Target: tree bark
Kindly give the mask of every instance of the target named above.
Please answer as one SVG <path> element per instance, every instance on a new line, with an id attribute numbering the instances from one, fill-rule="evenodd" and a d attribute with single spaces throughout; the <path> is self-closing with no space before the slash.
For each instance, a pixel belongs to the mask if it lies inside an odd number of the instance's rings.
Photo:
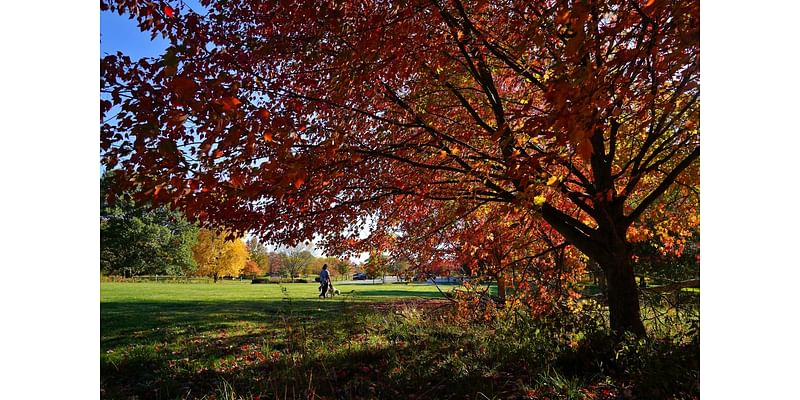
<path id="1" fill-rule="evenodd" d="M 608 217 L 601 220 L 600 227 L 593 229 L 547 204 L 542 207 L 542 214 L 545 220 L 560 233 L 572 244 L 591 259 L 597 261 L 603 271 L 607 287 L 607 297 L 609 309 L 611 330 L 617 333 L 630 332 L 641 337 L 646 335 L 645 329 L 641 319 L 639 304 L 638 290 L 629 257 L 629 245 L 626 239 L 627 224 L 622 220 L 620 207 L 613 211 L 617 211 L 616 218 L 609 213 L 604 214 Z"/>
<path id="2" fill-rule="evenodd" d="M 505 277 L 503 273 L 499 271 L 496 276 L 498 292 L 498 299 L 500 303 L 504 305 L 506 300 L 506 286 Z"/>
<path id="3" fill-rule="evenodd" d="M 609 309 L 611 330 L 618 333 L 630 332 L 638 336 L 645 336 L 646 332 L 641 319 L 638 290 L 633 272 L 627 253 L 616 254 L 599 261 L 606 277 L 607 291 L 607 297 Z"/>

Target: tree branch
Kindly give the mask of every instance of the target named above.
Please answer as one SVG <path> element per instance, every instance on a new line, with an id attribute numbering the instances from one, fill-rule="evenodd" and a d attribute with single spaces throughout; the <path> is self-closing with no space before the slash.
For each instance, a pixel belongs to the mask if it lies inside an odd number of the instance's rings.
<path id="1" fill-rule="evenodd" d="M 625 226 L 627 226 L 634 221 L 658 198 L 666 191 L 680 174 L 700 156 L 700 148 L 698 145 L 694 150 L 675 167 L 664 179 L 636 208 L 629 216 L 625 217 Z"/>

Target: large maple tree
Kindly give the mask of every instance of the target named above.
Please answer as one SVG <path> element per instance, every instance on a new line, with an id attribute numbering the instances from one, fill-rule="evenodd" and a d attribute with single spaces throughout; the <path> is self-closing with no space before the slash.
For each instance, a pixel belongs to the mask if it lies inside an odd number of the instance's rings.
<path id="1" fill-rule="evenodd" d="M 677 186 L 697 187 L 699 162 L 699 1 L 647 0 L 469 2 L 458 0 L 345 1 L 300 0 L 203 2 L 202 15 L 179 3 L 101 0 L 101 9 L 135 17 L 142 29 L 167 38 L 171 44 L 161 58 L 133 60 L 121 53 L 101 58 L 101 145 L 106 166 L 118 170 L 116 185 L 136 189 L 140 196 L 158 204 L 169 203 L 202 222 L 260 233 L 270 241 L 293 242 L 320 234 L 322 245 L 340 249 L 353 245 L 364 222 L 385 230 L 456 203 L 456 219 L 495 202 L 538 213 L 573 246 L 600 264 L 607 278 L 611 328 L 644 335 L 630 255 L 629 229 L 668 191 Z"/>

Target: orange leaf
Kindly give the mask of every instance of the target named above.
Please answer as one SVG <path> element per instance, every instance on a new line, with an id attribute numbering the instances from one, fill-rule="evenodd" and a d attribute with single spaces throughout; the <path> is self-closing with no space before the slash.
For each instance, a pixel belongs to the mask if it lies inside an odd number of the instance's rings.
<path id="1" fill-rule="evenodd" d="M 303 184 L 304 182 L 304 178 L 300 176 L 295 179 L 294 184 L 295 189 L 299 189 Z"/>
<path id="2" fill-rule="evenodd" d="M 580 156 L 587 162 L 591 162 L 591 156 L 593 152 L 591 141 L 587 139 L 585 139 L 578 143 L 578 151 Z"/>
<path id="3" fill-rule="evenodd" d="M 223 156 L 223 151 L 219 149 L 218 149 L 216 150 L 215 150 L 213 155 L 215 159 Z"/>
<path id="4" fill-rule="evenodd" d="M 230 111 L 234 109 L 242 102 L 235 97 L 231 96 L 224 98 L 220 100 L 220 104 L 222 105 L 224 111 Z"/>
<path id="5" fill-rule="evenodd" d="M 269 118 L 270 114 L 266 109 L 261 109 L 257 112 L 257 116 L 263 120 L 267 120 Z"/>
<path id="6" fill-rule="evenodd" d="M 267 132 L 263 134 L 263 139 L 268 142 L 273 142 L 273 137 L 272 133 L 268 132 Z"/>
<path id="7" fill-rule="evenodd" d="M 566 23 L 569 19 L 571 12 L 567 9 L 568 10 L 564 10 L 560 11 L 556 17 L 556 22 L 561 24 Z"/>
<path id="8" fill-rule="evenodd" d="M 241 179 L 237 176 L 233 175 L 235 176 L 231 176 L 230 181 L 231 186 L 232 186 L 235 188 L 241 188 L 243 185 Z"/>

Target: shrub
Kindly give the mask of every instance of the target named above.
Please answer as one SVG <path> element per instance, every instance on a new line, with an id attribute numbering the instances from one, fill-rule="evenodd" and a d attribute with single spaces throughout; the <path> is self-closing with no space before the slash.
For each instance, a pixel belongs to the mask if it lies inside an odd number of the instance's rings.
<path id="1" fill-rule="evenodd" d="M 288 278 L 287 278 L 265 277 L 267 278 L 259 278 L 253 279 L 251 283 L 256 284 L 275 284 L 292 283 L 293 281 L 289 278 Z"/>

